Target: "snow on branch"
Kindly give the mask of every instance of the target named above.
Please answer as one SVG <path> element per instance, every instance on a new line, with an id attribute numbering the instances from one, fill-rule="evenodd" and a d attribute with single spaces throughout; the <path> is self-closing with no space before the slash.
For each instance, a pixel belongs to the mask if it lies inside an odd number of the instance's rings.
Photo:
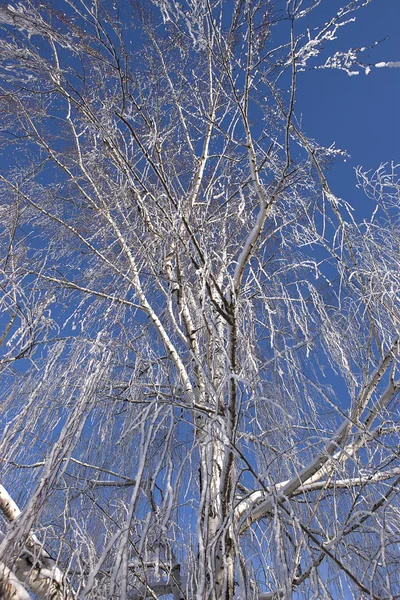
<path id="1" fill-rule="evenodd" d="M 378 68 L 400 68 L 400 61 L 393 61 L 391 62 L 380 62 L 375 64 L 375 67 Z"/>
<path id="2" fill-rule="evenodd" d="M 323 452 L 319 454 L 298 473 L 289 480 L 280 483 L 271 491 L 259 490 L 254 492 L 247 498 L 243 499 L 236 509 L 236 516 L 240 522 L 240 528 L 243 532 L 252 524 L 270 512 L 276 502 L 276 493 L 279 500 L 284 500 L 291 497 L 302 488 L 306 490 L 306 486 L 319 482 L 322 478 L 331 474 L 335 464 L 346 460 L 357 452 L 368 441 L 368 434 L 375 420 L 393 399 L 400 390 L 400 382 L 390 379 L 388 386 L 371 408 L 367 409 L 370 400 L 383 376 L 392 366 L 395 361 L 399 341 L 396 336 L 381 362 L 372 374 L 367 384 L 363 386 L 349 417 L 344 420 L 324 448 Z M 359 422 L 361 415 L 367 411 L 364 421 L 360 423 L 361 431 L 357 436 L 354 442 L 347 442 L 353 425 Z"/>
<path id="3" fill-rule="evenodd" d="M 15 575 L 4 563 L 0 562 L 0 597 L 4 600 L 30 600 L 30 596 L 23 586 L 19 581 Z"/>
<path id="4" fill-rule="evenodd" d="M 28 12 L 25 6 L 20 3 L 14 6 L 10 4 L 4 6 L 0 6 L 0 24 L 12 26 L 27 34 L 29 38 L 35 35 L 45 37 L 58 42 L 61 46 L 72 49 L 68 36 L 62 35 L 47 24 L 40 14 L 35 11 Z"/>
<path id="5" fill-rule="evenodd" d="M 26 584 L 39 600 L 46 600 L 50 597 L 54 600 L 73 600 L 74 596 L 70 590 L 66 587 L 64 574 L 56 565 L 55 560 L 49 555 L 35 535 L 31 532 L 19 556 L 13 560 L 14 572 L 0 562 L 0 593 L 5 585 L 7 590 L 1 598 L 16 600 L 26 600 L 30 598 L 22 584 Z M 0 484 L 0 510 L 10 523 L 15 522 L 22 513 L 6 489 Z"/>

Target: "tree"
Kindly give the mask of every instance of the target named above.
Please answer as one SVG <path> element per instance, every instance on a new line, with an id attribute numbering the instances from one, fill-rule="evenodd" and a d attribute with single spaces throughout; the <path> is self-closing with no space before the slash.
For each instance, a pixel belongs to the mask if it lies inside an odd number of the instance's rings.
<path id="1" fill-rule="evenodd" d="M 60 0 L 53 5 L 34 1 L 0 6 L 2 78 L 1 263 L 2 418 L 0 507 L 4 518 L 0 549 L 0 584 L 3 598 L 130 599 L 168 597 L 175 599 L 399 598 L 398 414 L 395 402 L 400 386 L 398 370 L 399 188 L 396 170 L 358 171 L 358 184 L 376 204 L 372 216 L 358 224 L 347 202 L 330 190 L 326 173 L 337 152 L 305 136 L 295 113 L 296 87 L 302 71 L 311 68 L 363 69 L 359 50 L 335 51 L 325 61 L 322 51 L 364 2 L 354 0 L 319 27 L 309 25 L 320 1 L 222 0 L 127 2 Z"/>

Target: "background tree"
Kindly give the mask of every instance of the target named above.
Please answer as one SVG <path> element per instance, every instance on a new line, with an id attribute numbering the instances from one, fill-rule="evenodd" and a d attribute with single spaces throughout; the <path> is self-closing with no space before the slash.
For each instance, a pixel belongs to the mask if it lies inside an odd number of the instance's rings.
<path id="1" fill-rule="evenodd" d="M 398 422 L 395 399 L 400 387 L 398 371 L 399 186 L 395 171 L 358 172 L 358 182 L 377 204 L 370 219 L 357 224 L 348 205 L 331 191 L 324 172 L 338 152 L 305 137 L 294 112 L 298 74 L 312 65 L 352 72 L 360 67 L 359 51 L 335 52 L 324 62 L 319 55 L 364 2 L 352 1 L 321 26 L 308 26 L 320 1 L 165 0 L 125 3 L 61 0 L 52 5 L 26 2 L 0 6 L 2 83 L 1 93 L 3 166 L 1 172 L 2 412 L 0 508 L 5 519 L 0 548 L 0 584 L 4 598 L 26 599 L 31 591 L 37 598 L 138 599 L 169 595 L 175 599 L 243 599 L 364 597 L 378 599 L 399 597 Z"/>

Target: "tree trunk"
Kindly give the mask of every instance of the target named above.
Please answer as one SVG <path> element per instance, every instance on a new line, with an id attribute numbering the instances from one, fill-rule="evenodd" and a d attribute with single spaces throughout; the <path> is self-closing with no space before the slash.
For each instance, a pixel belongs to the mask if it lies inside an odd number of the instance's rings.
<path id="1" fill-rule="evenodd" d="M 200 473 L 201 511 L 199 529 L 199 570 L 197 596 L 197 600 L 232 600 L 234 596 L 234 569 L 235 553 L 229 500 L 232 491 L 233 457 L 225 430 L 225 423 L 222 417 L 218 416 L 208 424 L 208 429 L 200 441 Z"/>
<path id="2" fill-rule="evenodd" d="M 66 582 L 63 574 L 57 566 L 55 561 L 46 551 L 36 536 L 30 532 L 18 557 L 12 557 L 10 566 L 13 570 L 3 563 L 0 563 L 0 598 L 7 600 L 29 600 L 30 596 L 26 591 L 22 583 L 26 584 L 39 600 L 73 600 L 74 595 Z M 12 524 L 22 514 L 17 505 L 4 487 L 0 484 L 0 509 L 6 519 Z"/>

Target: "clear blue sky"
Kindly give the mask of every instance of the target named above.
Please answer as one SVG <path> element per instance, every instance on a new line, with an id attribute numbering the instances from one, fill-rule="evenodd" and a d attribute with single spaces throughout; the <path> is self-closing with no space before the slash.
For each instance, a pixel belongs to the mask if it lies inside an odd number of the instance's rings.
<path id="1" fill-rule="evenodd" d="M 344 71 L 332 70 L 315 70 L 299 75 L 298 95 L 296 107 L 297 116 L 301 115 L 304 132 L 329 147 L 335 141 L 336 147 L 347 151 L 350 155 L 346 162 L 338 158 L 329 178 L 333 191 L 344 198 L 360 211 L 359 216 L 366 216 L 372 208 L 361 192 L 355 190 L 354 166 L 361 165 L 367 169 L 375 170 L 381 162 L 400 162 L 400 68 L 372 68 L 369 75 L 348 76 Z M 373 0 L 370 4 L 356 12 L 356 22 L 342 28 L 332 50 L 373 45 L 376 41 L 385 40 L 363 53 L 364 61 L 373 64 L 383 61 L 400 61 L 400 0 Z M 342 0 L 325 0 L 315 12 L 316 21 L 321 21 L 335 13 L 346 2 Z"/>

